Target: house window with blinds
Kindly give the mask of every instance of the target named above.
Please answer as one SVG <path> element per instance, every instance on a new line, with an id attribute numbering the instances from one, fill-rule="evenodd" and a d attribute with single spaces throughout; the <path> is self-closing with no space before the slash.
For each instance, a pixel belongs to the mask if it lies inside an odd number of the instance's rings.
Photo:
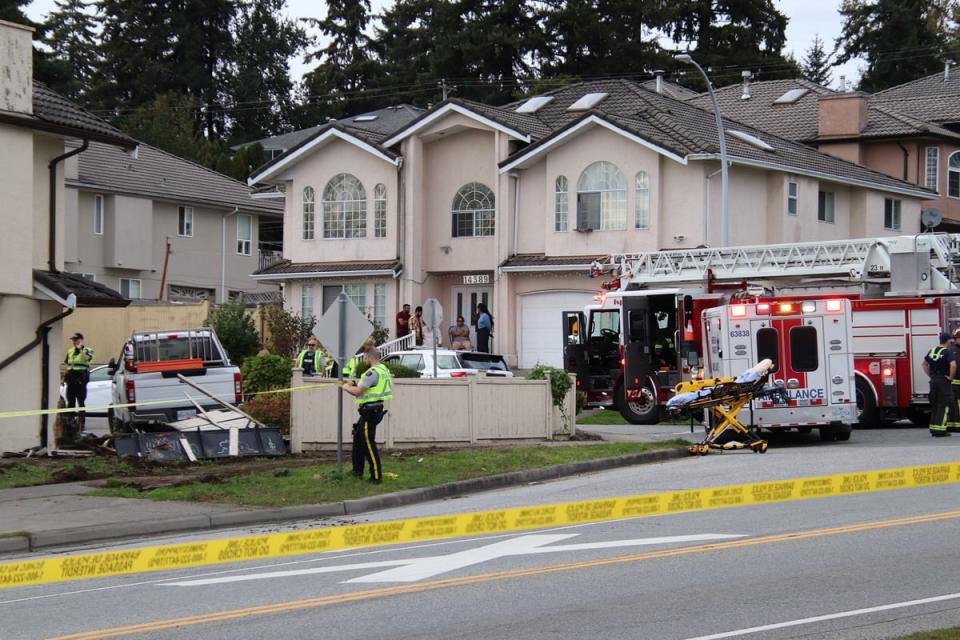
<path id="1" fill-rule="evenodd" d="M 592 164 L 585 169 L 578 180 L 577 191 L 577 231 L 604 230 L 626 230 L 627 190 L 625 177 L 615 165 L 608 162 L 600 161 Z"/>

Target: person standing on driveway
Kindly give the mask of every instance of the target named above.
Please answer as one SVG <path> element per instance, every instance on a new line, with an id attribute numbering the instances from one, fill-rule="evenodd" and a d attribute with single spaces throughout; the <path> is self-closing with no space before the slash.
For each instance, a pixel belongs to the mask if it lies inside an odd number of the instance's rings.
<path id="1" fill-rule="evenodd" d="M 78 332 L 71 336 L 73 347 L 67 351 L 64 361 L 66 368 L 65 380 L 66 388 L 66 408 L 72 408 L 76 407 L 81 408 L 85 407 L 85 403 L 91 365 L 94 355 L 94 350 L 84 345 L 84 336 Z M 85 411 L 80 411 L 75 414 L 77 419 L 78 430 L 83 432 L 85 425 Z"/>
<path id="2" fill-rule="evenodd" d="M 476 325 L 477 345 L 477 350 L 481 352 L 490 353 L 490 348 L 489 340 L 492 336 L 493 326 L 493 319 L 485 303 L 477 303 L 477 321 Z"/>
<path id="3" fill-rule="evenodd" d="M 317 375 L 325 375 L 326 369 L 326 362 L 322 353 L 318 349 L 318 340 L 312 336 L 307 342 L 306 348 L 298 354 L 296 362 L 297 368 L 303 369 L 303 375 L 308 375 L 312 376 Z"/>
<path id="4" fill-rule="evenodd" d="M 949 436 L 947 429 L 947 422 L 953 400 L 951 382 L 956 376 L 957 365 L 953 353 L 949 348 L 950 337 L 949 333 L 941 332 L 939 336 L 940 344 L 932 349 L 925 357 L 922 367 L 930 378 L 930 388 L 929 399 L 931 407 L 931 415 L 929 428 L 932 436 L 937 437 Z"/>
<path id="5" fill-rule="evenodd" d="M 365 462 L 370 465 L 370 482 L 378 484 L 382 482 L 382 471 L 379 453 L 376 442 L 376 428 L 385 415 L 384 402 L 392 398 L 392 378 L 389 369 L 380 361 L 379 352 L 375 346 L 369 346 L 363 355 L 369 367 L 357 385 L 344 383 L 342 389 L 355 397 L 360 417 L 353 429 L 353 441 L 351 454 L 353 475 L 362 478 Z"/>

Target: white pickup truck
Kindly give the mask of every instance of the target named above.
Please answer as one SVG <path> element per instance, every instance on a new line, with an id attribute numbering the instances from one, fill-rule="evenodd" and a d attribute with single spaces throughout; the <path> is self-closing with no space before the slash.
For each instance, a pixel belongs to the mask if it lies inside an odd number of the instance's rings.
<path id="1" fill-rule="evenodd" d="M 189 378 L 216 398 L 232 404 L 242 403 L 242 380 L 239 368 L 231 364 L 212 328 L 133 333 L 125 345 L 119 362 L 112 361 L 114 404 L 135 406 L 113 408 L 113 420 L 116 425 L 127 425 L 157 422 L 170 422 L 196 415 L 198 404 L 205 409 L 219 405 L 215 400 L 204 395 L 179 379 L 178 374 Z"/>

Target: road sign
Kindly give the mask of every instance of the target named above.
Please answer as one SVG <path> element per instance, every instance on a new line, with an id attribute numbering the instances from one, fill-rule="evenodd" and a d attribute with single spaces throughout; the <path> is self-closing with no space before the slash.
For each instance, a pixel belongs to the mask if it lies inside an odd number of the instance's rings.
<path id="1" fill-rule="evenodd" d="M 439 328 L 443 320 L 443 309 L 441 303 L 435 298 L 430 298 L 423 304 L 423 319 L 426 326 L 435 329 Z"/>

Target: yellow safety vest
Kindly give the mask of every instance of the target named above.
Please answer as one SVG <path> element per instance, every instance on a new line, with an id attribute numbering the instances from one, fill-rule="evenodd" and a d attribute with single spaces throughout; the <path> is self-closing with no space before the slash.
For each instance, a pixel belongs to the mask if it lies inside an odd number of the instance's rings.
<path id="1" fill-rule="evenodd" d="M 316 350 L 313 355 L 313 364 L 314 374 L 323 375 L 325 371 L 324 360 L 323 356 L 319 350 Z M 303 370 L 303 365 L 306 359 L 309 354 L 309 350 L 302 350 L 297 357 L 297 367 Z"/>
<path id="2" fill-rule="evenodd" d="M 359 356 L 355 356 L 349 359 L 348 359 L 344 366 L 343 371 L 343 377 L 352 377 L 356 371 L 359 364 Z"/>
<path id="3" fill-rule="evenodd" d="M 359 405 L 383 401 L 392 399 L 392 377 L 388 368 L 382 363 L 377 363 L 368 370 L 364 375 L 369 375 L 370 371 L 376 371 L 378 378 L 377 383 L 373 386 L 365 390 L 363 394 L 356 398 L 356 403 Z"/>
<path id="4" fill-rule="evenodd" d="M 90 369 L 94 351 L 87 347 L 82 347 L 79 353 L 75 353 L 76 348 L 70 348 L 67 353 L 64 362 L 68 371 L 87 371 Z"/>

